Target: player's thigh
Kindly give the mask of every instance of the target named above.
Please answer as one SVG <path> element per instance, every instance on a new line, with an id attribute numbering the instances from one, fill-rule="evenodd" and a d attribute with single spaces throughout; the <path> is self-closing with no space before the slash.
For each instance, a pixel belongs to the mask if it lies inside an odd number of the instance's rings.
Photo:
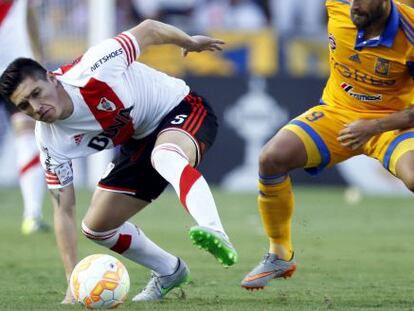
<path id="1" fill-rule="evenodd" d="M 157 136 L 158 132 L 156 131 L 144 138 L 137 140 L 131 139 L 121 147 L 113 160 L 109 163 L 104 175 L 98 183 L 97 188 L 103 190 L 116 193 L 128 195 L 132 197 L 149 203 L 158 197 L 167 187 L 168 183 L 153 167 L 151 161 L 151 156 Z"/>
<path id="2" fill-rule="evenodd" d="M 217 121 L 217 117 L 206 99 L 193 92 L 191 92 L 187 97 L 164 118 L 158 129 L 159 132 L 155 146 L 165 143 L 170 143 L 178 145 L 182 149 L 189 159 L 190 165 L 197 166 L 205 153 L 215 141 L 218 126 Z"/>
<path id="3" fill-rule="evenodd" d="M 399 179 L 403 181 L 406 186 L 410 191 L 414 192 L 414 149 L 412 149 L 412 150 L 405 153 L 401 156 L 397 162 L 396 167 L 396 175 Z"/>
<path id="4" fill-rule="evenodd" d="M 304 166 L 311 174 L 317 173 L 324 168 L 331 166 L 363 152 L 361 150 L 353 151 L 340 145 L 337 139 L 339 132 L 344 128 L 344 124 L 350 123 L 358 117 L 349 111 L 344 111 L 325 105 L 320 105 L 312 108 L 294 119 L 282 129 L 288 130 L 296 134 L 302 142 L 306 151 L 306 162 Z"/>
<path id="5" fill-rule="evenodd" d="M 386 132 L 377 137 L 375 137 L 369 141 L 366 145 L 364 153 L 367 155 L 380 161 L 384 167 L 386 169 L 394 175 L 401 179 L 406 184 L 408 188 L 412 190 L 414 186 L 414 128 L 403 131 L 392 131 Z"/>
<path id="6" fill-rule="evenodd" d="M 89 229 L 96 231 L 105 231 L 117 228 L 134 215 L 146 206 L 148 202 L 133 197 L 125 194 L 96 189 L 92 198 L 92 200 L 88 210 L 83 220 Z"/>

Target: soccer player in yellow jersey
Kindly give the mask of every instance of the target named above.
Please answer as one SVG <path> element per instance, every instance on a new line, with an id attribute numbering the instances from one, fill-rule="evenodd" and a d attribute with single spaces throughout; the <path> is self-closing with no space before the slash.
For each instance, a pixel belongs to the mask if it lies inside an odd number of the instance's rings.
<path id="1" fill-rule="evenodd" d="M 327 0 L 326 5 L 329 19 L 328 28 L 330 51 L 330 65 L 331 73 L 319 104 L 294 119 L 280 130 L 264 147 L 260 156 L 258 205 L 264 228 L 270 243 L 269 251 L 264 258 L 243 280 L 241 286 L 247 289 L 257 289 L 265 287 L 271 279 L 291 276 L 296 267 L 291 238 L 291 220 L 293 212 L 294 200 L 291 183 L 288 172 L 296 168 L 305 168 L 310 174 L 316 174 L 323 169 L 357 155 L 364 154 L 380 161 L 387 170 L 404 182 L 408 189 L 414 192 L 414 109 L 413 102 L 414 90 L 413 86 L 414 66 L 414 9 L 392 0 Z"/>

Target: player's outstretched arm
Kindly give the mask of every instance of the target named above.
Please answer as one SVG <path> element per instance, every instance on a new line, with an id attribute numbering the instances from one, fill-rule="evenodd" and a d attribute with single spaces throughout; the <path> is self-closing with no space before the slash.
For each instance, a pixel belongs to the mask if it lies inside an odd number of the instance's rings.
<path id="1" fill-rule="evenodd" d="M 59 252 L 63 262 L 66 276 L 68 281 L 73 269 L 77 262 L 77 233 L 76 222 L 75 199 L 75 194 L 73 184 L 63 188 L 50 190 L 54 212 L 54 222 L 56 238 Z M 71 303 L 71 297 L 65 297 L 64 303 Z"/>
<path id="2" fill-rule="evenodd" d="M 191 36 L 179 29 L 171 25 L 148 19 L 128 31 L 137 38 L 137 40 L 142 50 L 151 45 L 170 44 L 174 44 L 184 49 L 184 56 L 190 52 L 214 51 L 221 50 L 224 43 L 222 40 L 211 38 L 207 36 Z"/>

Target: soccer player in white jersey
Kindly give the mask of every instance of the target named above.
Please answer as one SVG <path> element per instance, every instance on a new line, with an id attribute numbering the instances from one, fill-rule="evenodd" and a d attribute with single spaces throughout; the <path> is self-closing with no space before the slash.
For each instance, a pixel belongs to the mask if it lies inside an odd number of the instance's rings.
<path id="1" fill-rule="evenodd" d="M 150 45 L 165 44 L 174 44 L 182 48 L 184 53 L 221 50 L 222 41 L 204 36 L 190 36 L 175 27 L 152 20 L 146 20 L 137 26 L 91 48 L 71 65 L 64 66 L 53 72 L 48 72 L 32 59 L 20 58 L 11 63 L 0 78 L 0 94 L 22 111 L 36 120 L 36 136 L 41 152 L 41 159 L 55 207 L 55 225 L 58 244 L 68 278 L 77 261 L 76 246 L 75 199 L 71 159 L 90 155 L 103 149 L 121 145 L 121 153 L 110 164 L 105 175 L 98 184 L 91 203 L 82 223 L 82 231 L 86 237 L 152 270 L 153 276 L 144 290 L 133 298 L 134 301 L 160 300 L 171 290 L 187 280 L 189 271 L 183 260 L 165 251 L 151 241 L 141 229 L 128 221 L 134 215 L 162 193 L 169 182 L 173 186 L 184 208 L 198 224 L 191 228 L 189 233 L 193 243 L 209 251 L 226 267 L 237 262 L 237 254 L 222 226 L 209 186 L 196 167 L 215 139 L 217 128 L 216 117 L 204 98 L 191 91 L 184 81 L 169 76 L 136 61 L 141 51 Z M 69 294 L 64 302 L 71 302 Z"/>
<path id="2" fill-rule="evenodd" d="M 42 221 L 42 209 L 45 186 L 43 170 L 39 158 L 39 152 L 36 144 L 34 130 L 35 125 L 32 119 L 20 112 L 14 105 L 6 103 L 5 107 L 10 117 L 10 122 L 15 135 L 14 139 L 16 152 L 15 155 L 19 172 L 19 182 L 23 199 L 23 220 L 21 229 L 23 234 L 27 235 L 35 232 L 47 230 L 48 226 Z M 37 28 L 33 24 L 33 15 L 28 8 L 27 0 L 18 0 L 12 1 L 6 0 L 0 2 L 0 47 L 0 74 L 4 71 L 9 63 L 19 56 L 24 57 L 34 57 L 32 43 L 37 43 L 35 36 L 31 35 L 33 40 L 31 42 L 28 30 Z M 27 22 L 31 22 L 29 29 Z"/>

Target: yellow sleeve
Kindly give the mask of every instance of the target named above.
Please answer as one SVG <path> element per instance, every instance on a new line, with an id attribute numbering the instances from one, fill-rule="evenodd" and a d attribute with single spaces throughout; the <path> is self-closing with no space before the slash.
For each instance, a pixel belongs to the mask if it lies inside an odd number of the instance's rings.
<path id="1" fill-rule="evenodd" d="M 350 4 L 348 0 L 326 0 L 326 6 L 328 17 L 329 20 L 334 19 L 334 17 L 345 13 L 349 15 L 349 6 Z"/>

